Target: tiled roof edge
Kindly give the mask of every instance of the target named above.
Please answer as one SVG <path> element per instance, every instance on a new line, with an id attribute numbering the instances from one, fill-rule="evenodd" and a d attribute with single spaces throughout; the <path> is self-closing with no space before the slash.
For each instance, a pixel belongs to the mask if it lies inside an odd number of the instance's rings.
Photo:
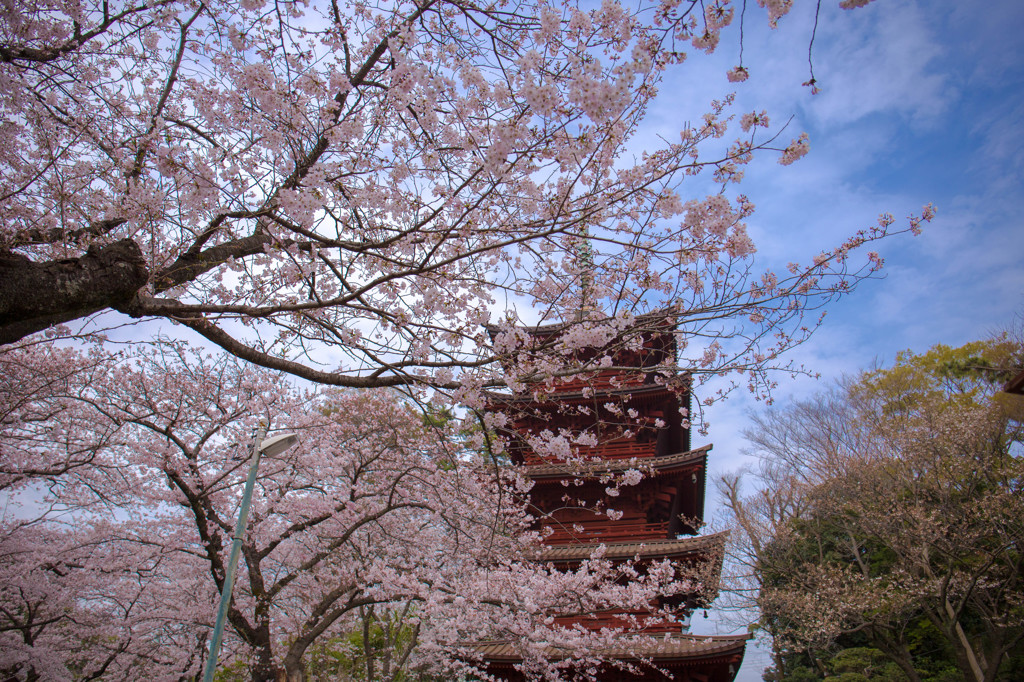
<path id="1" fill-rule="evenodd" d="M 589 543 L 558 545 L 550 545 L 539 548 L 535 560 L 555 563 L 572 562 L 588 560 L 595 551 L 603 545 L 606 549 L 601 558 L 608 559 L 625 559 L 637 556 L 644 558 L 654 558 L 684 555 L 719 545 L 724 546 L 729 531 L 723 531 L 714 534 L 673 540 L 653 540 L 621 543 Z"/>
<path id="2" fill-rule="evenodd" d="M 690 463 L 705 457 L 713 447 L 712 443 L 688 451 L 655 457 L 605 460 L 584 463 L 579 465 L 561 464 L 534 464 L 520 465 L 520 472 L 531 478 L 556 478 L 560 476 L 585 477 L 635 468 L 653 468 L 657 470 Z"/>

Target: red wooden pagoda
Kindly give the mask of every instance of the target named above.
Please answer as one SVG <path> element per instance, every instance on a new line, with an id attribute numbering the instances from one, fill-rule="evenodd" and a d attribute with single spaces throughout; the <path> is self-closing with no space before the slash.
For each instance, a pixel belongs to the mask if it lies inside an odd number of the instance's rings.
<path id="1" fill-rule="evenodd" d="M 688 423 L 689 384 L 664 369 L 675 364 L 675 314 L 666 312 L 639 317 L 626 329 L 604 336 L 610 339 L 603 347 L 572 352 L 566 362 L 586 371 L 561 381 L 528 382 L 518 394 L 491 394 L 488 409 L 506 414 L 509 457 L 535 482 L 529 499 L 546 547 L 538 559 L 569 569 L 605 545 L 605 558 L 623 561 L 672 559 L 682 570 L 711 560 L 714 574 L 720 571 L 724 534 L 698 536 L 703 520 L 706 462 L 711 445 L 692 449 Z M 627 673 L 611 665 L 601 675 L 601 681 L 674 679 L 680 682 L 730 682 L 739 669 L 748 636 L 692 636 L 687 634 L 690 612 L 707 606 L 708 595 L 683 594 L 665 597 L 657 606 L 675 606 L 683 617 L 670 620 L 645 613 L 616 611 L 559 619 L 565 625 L 576 623 L 586 628 L 625 627 L 628 631 L 657 635 L 657 644 L 640 651 L 632 648 L 602 652 L 607 658 L 650 661 L 642 673 Z M 598 444 L 579 448 L 572 463 L 541 456 L 529 443 L 544 434 L 573 437 L 585 431 L 596 435 Z M 514 363 L 518 352 L 536 356 L 556 352 L 569 325 L 557 324 L 520 329 L 520 343 L 509 362 Z M 481 645 L 490 673 L 510 681 L 524 679 L 514 667 L 519 660 L 508 643 L 493 642 Z M 639 484 L 618 486 L 618 496 L 608 496 L 609 483 L 634 468 L 644 474 Z M 498 328 L 488 329 L 496 337 Z"/>

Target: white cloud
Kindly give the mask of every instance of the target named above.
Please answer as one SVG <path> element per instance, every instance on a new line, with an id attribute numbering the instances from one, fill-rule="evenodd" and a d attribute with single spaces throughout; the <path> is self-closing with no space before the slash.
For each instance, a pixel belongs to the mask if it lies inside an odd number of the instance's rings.
<path id="1" fill-rule="evenodd" d="M 823 87 L 819 102 L 811 109 L 813 118 L 818 125 L 833 125 L 850 123 L 878 113 L 888 114 L 895 113 L 907 118 L 916 126 L 934 126 L 947 108 L 950 100 L 958 96 L 949 76 L 936 70 L 936 60 L 944 54 L 945 46 L 936 37 L 929 20 L 934 15 L 913 2 L 888 2 L 838 16 L 823 17 L 816 43 L 816 74 Z"/>

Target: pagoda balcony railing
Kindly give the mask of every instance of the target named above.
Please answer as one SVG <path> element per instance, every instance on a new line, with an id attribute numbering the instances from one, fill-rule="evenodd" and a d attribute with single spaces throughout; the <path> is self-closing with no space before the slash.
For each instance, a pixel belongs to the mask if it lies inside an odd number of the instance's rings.
<path id="1" fill-rule="evenodd" d="M 605 542 L 624 542 L 648 539 L 657 540 L 669 538 L 669 521 L 651 523 L 634 521 L 614 521 L 610 519 L 584 522 L 582 531 L 574 530 L 571 524 L 559 525 L 549 525 L 553 532 L 543 540 L 547 545 L 569 544 L 591 544 Z"/>
<path id="2" fill-rule="evenodd" d="M 634 441 L 613 441 L 592 447 L 579 447 L 578 452 L 579 456 L 588 460 L 607 459 L 623 459 L 636 458 L 640 459 L 652 457 L 656 454 L 656 443 L 652 441 L 641 443 Z M 543 458 L 531 451 L 527 451 L 524 455 L 524 464 L 528 465 L 551 464 L 561 462 L 553 458 Z"/>
<path id="3" fill-rule="evenodd" d="M 638 612 L 631 614 L 640 621 L 639 628 L 628 617 L 628 612 L 621 610 L 616 610 L 581 616 L 561 616 L 555 617 L 555 623 L 565 626 L 579 625 L 589 630 L 599 630 L 603 628 L 621 628 L 627 631 L 648 634 L 678 633 L 686 629 L 683 623 L 668 621 L 662 618 L 654 618 Z"/>

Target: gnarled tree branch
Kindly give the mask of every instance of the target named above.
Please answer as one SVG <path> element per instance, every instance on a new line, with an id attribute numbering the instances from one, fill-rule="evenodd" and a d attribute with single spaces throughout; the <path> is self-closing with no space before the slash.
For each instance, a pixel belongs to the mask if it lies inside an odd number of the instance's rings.
<path id="1" fill-rule="evenodd" d="M 104 309 L 119 306 L 130 299 L 149 280 L 149 271 L 138 245 L 130 239 L 124 239 L 105 246 L 93 246 L 80 258 L 36 263 L 21 254 L 0 251 L 0 343 L 10 343 L 30 334 L 67 321 L 74 320 Z"/>

